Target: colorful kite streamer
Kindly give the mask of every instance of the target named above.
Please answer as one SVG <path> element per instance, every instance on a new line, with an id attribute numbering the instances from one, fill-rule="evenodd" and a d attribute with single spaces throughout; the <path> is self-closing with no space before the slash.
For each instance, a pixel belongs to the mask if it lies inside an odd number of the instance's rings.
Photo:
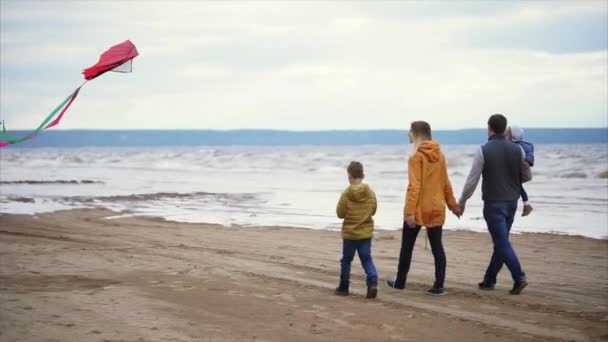
<path id="1" fill-rule="evenodd" d="M 99 61 L 94 65 L 88 68 L 84 69 L 82 73 L 86 81 L 76 89 L 51 112 L 35 130 L 25 136 L 18 138 L 13 138 L 7 133 L 6 126 L 2 121 L 2 141 L 0 141 L 0 148 L 19 143 L 35 138 L 41 132 L 59 124 L 64 114 L 76 98 L 81 88 L 89 81 L 109 71 L 126 73 L 132 71 L 132 61 L 138 54 L 136 47 L 128 40 L 112 47 L 101 55 Z"/>

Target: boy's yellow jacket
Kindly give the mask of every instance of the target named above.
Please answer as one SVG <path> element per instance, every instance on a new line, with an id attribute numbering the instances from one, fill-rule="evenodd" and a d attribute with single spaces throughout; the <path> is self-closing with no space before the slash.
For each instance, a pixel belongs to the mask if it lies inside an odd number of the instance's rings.
<path id="1" fill-rule="evenodd" d="M 351 185 L 343 192 L 338 203 L 336 211 L 338 218 L 344 219 L 342 230 L 342 238 L 349 240 L 360 240 L 374 237 L 373 236 L 374 222 L 372 217 L 376 213 L 377 205 L 376 195 L 367 184 L 362 183 L 357 185 Z"/>

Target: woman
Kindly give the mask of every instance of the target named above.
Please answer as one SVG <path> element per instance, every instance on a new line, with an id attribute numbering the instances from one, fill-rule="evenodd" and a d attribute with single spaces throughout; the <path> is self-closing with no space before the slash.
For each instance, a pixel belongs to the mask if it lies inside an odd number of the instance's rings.
<path id="1" fill-rule="evenodd" d="M 445 205 L 459 218 L 462 212 L 455 199 L 448 176 L 445 157 L 438 142 L 432 140 L 431 127 L 426 121 L 416 121 L 411 124 L 409 135 L 412 151 L 408 164 L 409 183 L 406 198 L 406 204 L 404 210 L 404 223 L 402 237 L 402 242 L 397 275 L 395 279 L 385 281 L 388 286 L 398 289 L 405 288 L 407 276 L 410 267 L 412 254 L 416 239 L 421 227 L 426 227 L 428 236 L 435 262 L 435 284 L 426 292 L 433 295 L 443 295 L 446 265 L 446 257 L 442 243 L 442 232 L 445 221 Z"/>

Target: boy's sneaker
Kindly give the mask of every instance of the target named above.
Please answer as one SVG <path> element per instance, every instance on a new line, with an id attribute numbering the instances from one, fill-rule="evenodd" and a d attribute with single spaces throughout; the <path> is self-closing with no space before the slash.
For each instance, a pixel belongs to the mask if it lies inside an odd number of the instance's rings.
<path id="1" fill-rule="evenodd" d="M 487 284 L 483 282 L 479 282 L 481 283 L 478 283 L 478 287 L 480 290 L 489 291 L 494 290 L 494 285 Z"/>
<path id="2" fill-rule="evenodd" d="M 395 280 L 386 280 L 385 282 L 387 286 L 388 286 L 395 289 L 403 289 L 406 287 L 399 287 L 395 285 Z"/>
<path id="3" fill-rule="evenodd" d="M 348 296 L 349 294 L 349 290 L 350 289 L 346 288 L 337 287 L 335 291 L 335 294 L 339 296 Z"/>
<path id="4" fill-rule="evenodd" d="M 436 288 L 434 287 L 427 290 L 426 293 L 430 295 L 440 296 L 445 295 L 445 291 L 444 288 Z"/>
<path id="5" fill-rule="evenodd" d="M 523 210 L 522 216 L 524 217 L 529 215 L 533 210 L 533 208 L 532 206 L 528 204 L 529 205 L 524 205 Z"/>
<path id="6" fill-rule="evenodd" d="M 522 281 L 515 283 L 512 290 L 510 290 L 510 294 L 515 295 L 519 295 L 528 284 L 528 282 L 524 280 L 525 281 Z"/>
<path id="7" fill-rule="evenodd" d="M 378 291 L 376 286 L 370 286 L 372 287 L 368 287 L 367 290 L 366 298 L 371 299 L 373 299 L 377 297 L 377 293 Z"/>

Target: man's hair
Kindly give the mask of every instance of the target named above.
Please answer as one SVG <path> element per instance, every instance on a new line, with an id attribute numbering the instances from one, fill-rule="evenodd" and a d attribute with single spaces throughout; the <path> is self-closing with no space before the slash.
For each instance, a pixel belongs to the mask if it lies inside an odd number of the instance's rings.
<path id="1" fill-rule="evenodd" d="M 430 124 L 424 121 L 415 121 L 411 123 L 411 125 L 410 129 L 413 135 L 417 137 L 422 137 L 430 139 L 432 138 L 431 129 Z"/>
<path id="2" fill-rule="evenodd" d="M 507 119 L 504 115 L 500 114 L 494 114 L 489 118 L 488 123 L 489 128 L 495 133 L 498 134 L 504 134 L 506 130 L 507 126 Z"/>
<path id="3" fill-rule="evenodd" d="M 361 163 L 356 161 L 352 161 L 347 168 L 347 171 L 349 175 L 353 178 L 358 179 L 362 179 L 364 176 L 363 166 Z"/>

